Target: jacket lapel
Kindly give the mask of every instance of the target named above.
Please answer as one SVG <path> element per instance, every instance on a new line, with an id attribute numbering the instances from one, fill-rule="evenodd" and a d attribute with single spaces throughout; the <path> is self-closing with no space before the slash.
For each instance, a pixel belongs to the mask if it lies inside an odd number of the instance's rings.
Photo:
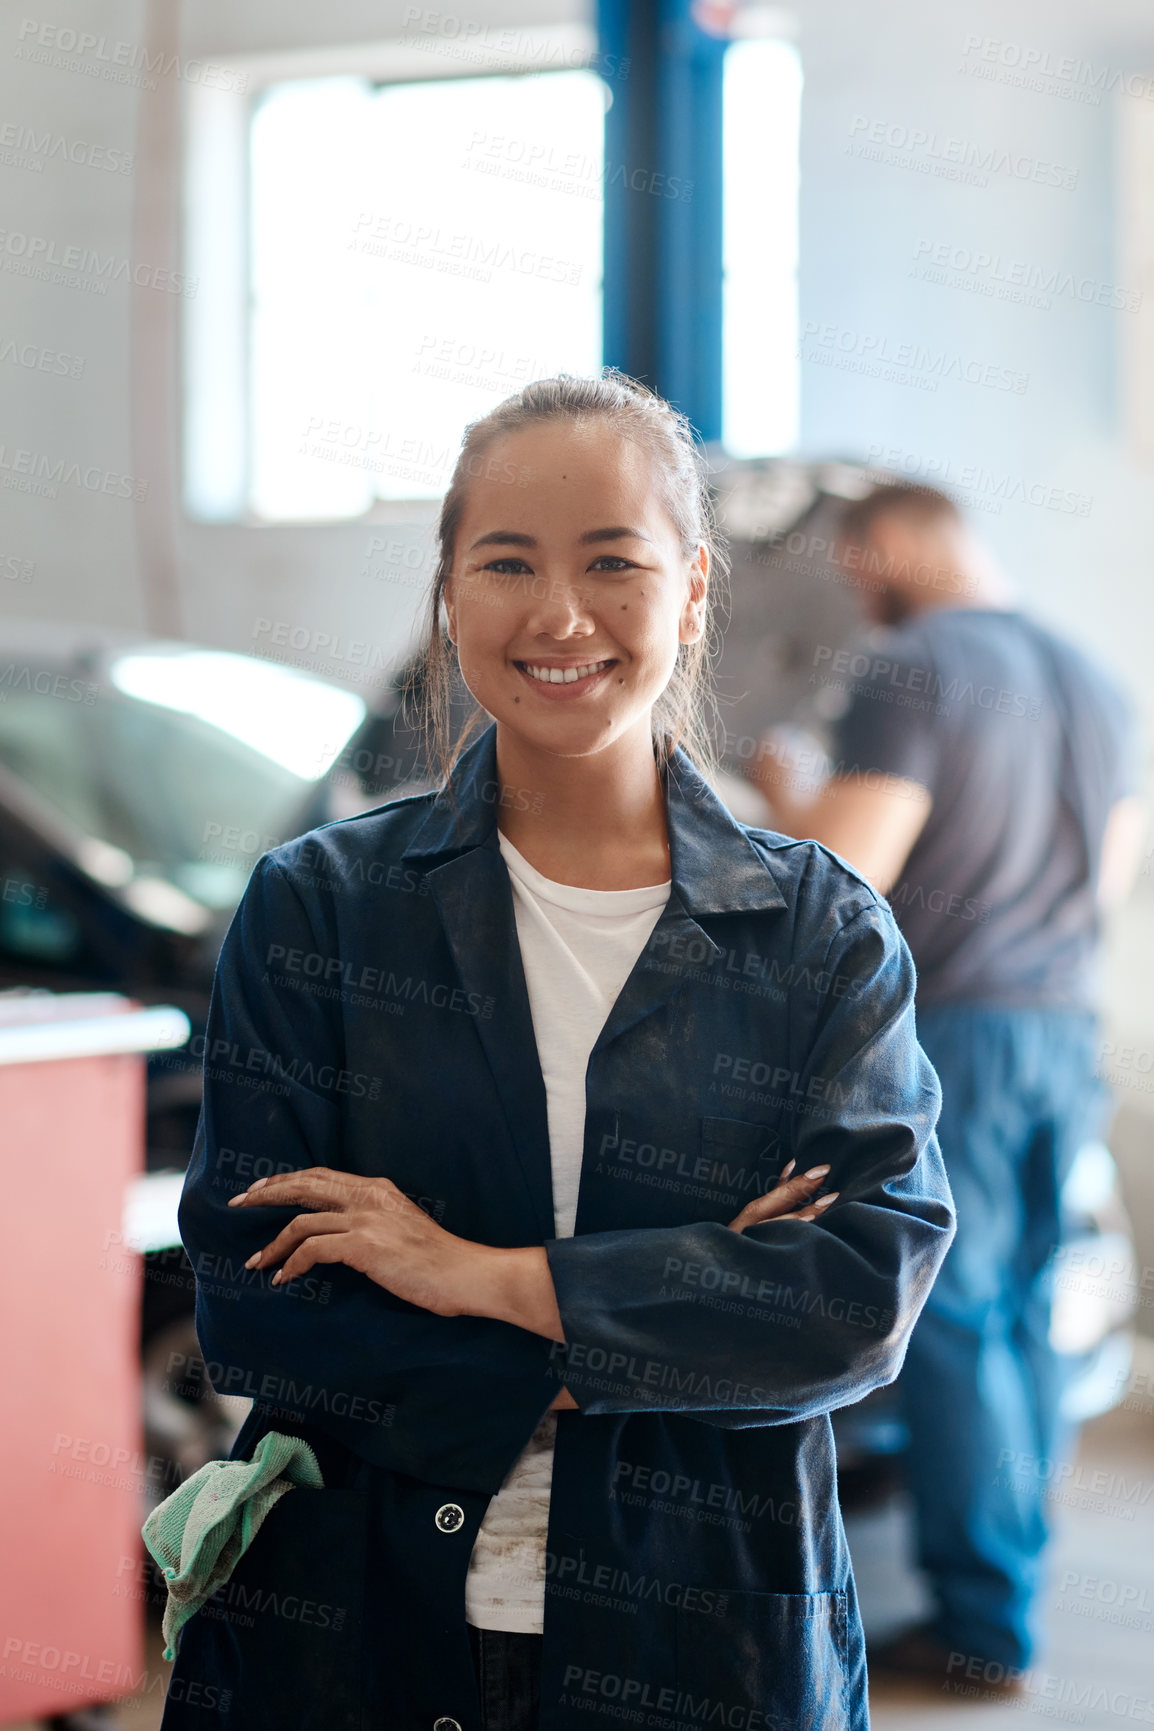
<path id="1" fill-rule="evenodd" d="M 651 936 L 617 998 L 593 1048 L 595 1053 L 662 1006 L 700 967 L 707 967 L 722 950 L 688 914 L 674 887 Z"/>
<path id="2" fill-rule="evenodd" d="M 661 1006 L 687 981 L 699 979 L 724 953 L 724 948 L 708 935 L 693 915 L 772 910 L 786 905 L 772 875 L 735 820 L 684 753 L 677 750 L 666 774 L 666 802 L 671 861 L 671 891 L 669 900 L 594 1046 L 595 1053 Z"/>
<path id="3" fill-rule="evenodd" d="M 475 1017 L 476 1029 L 498 1090 L 534 1218 L 544 1238 L 553 1238 L 555 1230 L 546 1098 L 519 947 L 507 870 L 498 849 L 480 846 L 433 869 L 427 878 L 463 988 L 492 1003 L 492 1015 Z"/>

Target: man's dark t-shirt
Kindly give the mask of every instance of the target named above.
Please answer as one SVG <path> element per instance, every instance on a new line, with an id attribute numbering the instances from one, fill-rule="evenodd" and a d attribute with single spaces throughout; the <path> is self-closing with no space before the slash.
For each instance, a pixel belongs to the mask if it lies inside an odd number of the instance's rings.
<path id="1" fill-rule="evenodd" d="M 978 1002 L 1002 1006 L 1089 1006 L 1095 1002 L 1098 925 L 1095 890 L 1105 820 L 1116 801 L 1138 790 L 1129 705 L 1107 676 L 1079 651 L 1018 612 L 982 609 L 928 610 L 861 647 L 835 657 L 824 681 L 843 688 L 848 706 L 835 726 L 834 773 L 850 776 L 890 775 L 917 781 L 932 794 L 932 810 L 889 899 L 917 966 L 919 1003 Z"/>

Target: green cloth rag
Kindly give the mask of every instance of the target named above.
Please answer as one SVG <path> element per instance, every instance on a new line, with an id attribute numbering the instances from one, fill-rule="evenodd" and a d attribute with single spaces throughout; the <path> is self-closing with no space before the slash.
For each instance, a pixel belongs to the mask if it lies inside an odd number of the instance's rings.
<path id="1" fill-rule="evenodd" d="M 314 1452 L 304 1440 L 273 1431 L 262 1437 L 251 1460 L 213 1461 L 196 1471 L 148 1515 L 142 1530 L 146 1546 L 165 1576 L 169 1594 L 162 1623 L 168 1661 L 174 1658 L 179 1629 L 228 1579 L 274 1504 L 294 1486 L 323 1490 L 323 1480 Z"/>

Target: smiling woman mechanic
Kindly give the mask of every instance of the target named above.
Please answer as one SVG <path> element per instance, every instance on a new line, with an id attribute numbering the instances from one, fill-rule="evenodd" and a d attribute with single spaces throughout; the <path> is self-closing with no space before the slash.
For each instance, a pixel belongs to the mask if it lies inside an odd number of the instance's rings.
<path id="1" fill-rule="evenodd" d="M 466 685 L 495 723 L 458 758 L 447 786 L 278 846 L 260 861 L 222 949 L 208 1029 L 204 1112 L 180 1218 L 198 1278 L 198 1331 L 213 1382 L 255 1400 L 233 1458 L 276 1429 L 312 1443 L 326 1488 L 295 1488 L 275 1505 L 232 1577 L 184 1628 L 164 1728 L 579 1731 L 607 1716 L 635 1726 L 858 1731 L 868 1723 L 862 1637 L 839 1510 L 829 1412 L 892 1379 L 953 1227 L 934 1129 L 940 1092 L 914 1035 L 914 969 L 887 909 L 865 882 L 822 848 L 737 824 L 677 741 L 701 747 L 696 713 L 719 553 L 692 434 L 668 404 L 623 377 L 539 381 L 470 428 L 443 510 L 428 650 L 432 690 L 443 689 L 442 606 Z"/>

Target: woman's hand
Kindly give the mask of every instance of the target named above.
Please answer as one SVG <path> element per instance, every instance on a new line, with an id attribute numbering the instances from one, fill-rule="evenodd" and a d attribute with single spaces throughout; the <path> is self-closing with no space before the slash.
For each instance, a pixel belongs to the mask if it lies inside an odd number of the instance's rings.
<path id="1" fill-rule="evenodd" d="M 791 1177 L 795 1163 L 791 1161 L 783 1170 L 773 1190 L 749 1202 L 729 1225 L 731 1229 L 740 1232 L 751 1226 L 771 1219 L 814 1220 L 837 1198 L 838 1191 L 811 1201 L 830 1169 L 829 1165 L 821 1165 L 795 1177 Z"/>
<path id="2" fill-rule="evenodd" d="M 359 1271 L 397 1297 L 441 1316 L 472 1315 L 504 1320 L 558 1342 L 565 1340 L 544 1248 L 500 1249 L 464 1240 L 442 1228 L 387 1177 L 367 1178 L 321 1166 L 257 1180 L 247 1191 L 231 1199 L 228 1206 L 299 1207 L 303 1210 L 245 1264 L 252 1270 L 281 1265 L 271 1279 L 273 1286 L 291 1282 L 319 1264 L 342 1263 Z M 835 1200 L 837 1192 L 811 1201 L 830 1169 L 826 1164 L 793 1178 L 791 1160 L 772 1191 L 750 1202 L 729 1225 L 735 1232 L 769 1219 L 813 1221 Z M 564 1390 L 553 1403 L 559 1411 L 576 1404 Z"/>
<path id="3" fill-rule="evenodd" d="M 281 1263 L 271 1282 L 275 1286 L 296 1279 L 318 1264 L 341 1262 L 363 1273 L 396 1296 L 439 1315 L 474 1314 L 468 1301 L 477 1285 L 481 1264 L 501 1253 L 460 1238 L 443 1229 L 387 1177 L 367 1178 L 321 1166 L 258 1180 L 244 1193 L 231 1199 L 229 1206 L 300 1207 L 304 1209 L 266 1246 L 247 1260 L 248 1269 L 265 1269 Z"/>

